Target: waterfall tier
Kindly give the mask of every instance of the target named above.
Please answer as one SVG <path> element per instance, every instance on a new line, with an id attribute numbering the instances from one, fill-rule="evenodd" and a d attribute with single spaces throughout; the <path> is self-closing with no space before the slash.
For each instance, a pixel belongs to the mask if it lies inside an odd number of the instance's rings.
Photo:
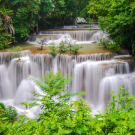
<path id="1" fill-rule="evenodd" d="M 32 98 L 29 92 L 33 90 L 41 91 L 39 87 L 38 89 L 35 84 L 29 80 L 30 77 L 39 78 L 40 74 L 44 78 L 45 73 L 53 69 L 56 74 L 60 69 L 64 76 L 68 75 L 67 77 L 69 78 L 74 75 L 75 76 L 73 82 L 71 82 L 67 88 L 72 92 L 84 91 L 87 93 L 86 96 L 82 96 L 92 105 L 93 111 L 97 111 L 99 106 L 102 106 L 101 110 L 103 111 L 108 101 L 110 96 L 108 92 L 116 87 L 112 86 L 117 86 L 121 84 L 126 84 L 131 90 L 130 94 L 134 94 L 134 76 L 133 72 L 135 68 L 135 61 L 132 59 L 126 58 L 131 56 L 123 55 L 117 56 L 113 53 L 105 53 L 95 54 L 71 56 L 65 55 L 58 55 L 54 57 L 49 54 L 39 54 L 33 55 L 28 51 L 24 51 L 20 54 L 26 57 L 21 57 L 21 61 L 17 58 L 12 58 L 9 53 L 0 53 L 0 58 L 1 62 L 0 69 L 0 100 L 8 99 L 13 98 L 13 105 L 21 109 L 23 109 L 20 102 L 25 102 Z M 127 51 L 120 51 L 121 54 L 127 54 Z M 39 108 L 35 108 L 36 111 Z M 103 102 L 101 105 L 101 101 Z"/>

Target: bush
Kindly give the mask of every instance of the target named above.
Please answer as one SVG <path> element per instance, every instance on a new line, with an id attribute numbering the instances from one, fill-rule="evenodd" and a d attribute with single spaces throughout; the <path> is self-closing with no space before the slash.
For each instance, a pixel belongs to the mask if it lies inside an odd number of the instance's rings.
<path id="1" fill-rule="evenodd" d="M 58 48 L 60 49 L 58 51 L 61 53 L 59 54 L 67 52 L 68 48 L 67 49 L 67 45 L 62 42 L 61 41 Z"/>
<path id="2" fill-rule="evenodd" d="M 120 49 L 120 45 L 119 45 L 115 43 L 111 43 L 113 44 L 108 44 L 107 47 L 108 50 L 114 52 L 118 52 Z"/>
<path id="3" fill-rule="evenodd" d="M 13 120 L 14 120 L 17 115 L 17 112 L 15 108 L 11 106 L 4 107 L 6 106 L 4 104 L 0 102 L 0 133 L 1 133 L 7 130 L 9 125 L 10 125 L 11 128 L 11 124 Z"/>
<path id="4" fill-rule="evenodd" d="M 49 52 L 53 55 L 55 56 L 57 54 L 56 50 L 57 52 L 57 46 L 56 48 L 54 41 L 51 46 L 49 46 L 50 51 Z"/>
<path id="5" fill-rule="evenodd" d="M 74 55 L 78 55 L 77 54 L 80 48 L 83 48 L 83 46 L 76 45 L 72 45 L 71 50 L 71 51 Z"/>
<path id="6" fill-rule="evenodd" d="M 109 50 L 110 51 L 114 52 L 118 52 L 120 49 L 120 45 L 119 45 L 115 43 L 111 43 L 111 40 L 105 39 L 106 38 L 101 38 L 99 42 L 100 45 L 101 43 L 104 47 L 105 48 Z"/>
<path id="7" fill-rule="evenodd" d="M 13 43 L 9 41 L 13 40 L 11 39 L 13 38 L 11 34 L 6 35 L 5 33 L 2 33 L 0 37 L 0 50 L 5 48 L 9 47 L 9 44 Z"/>
<path id="8" fill-rule="evenodd" d="M 111 41 L 107 39 L 103 38 L 102 37 L 99 41 L 99 44 L 103 45 L 106 49 L 108 45 Z"/>

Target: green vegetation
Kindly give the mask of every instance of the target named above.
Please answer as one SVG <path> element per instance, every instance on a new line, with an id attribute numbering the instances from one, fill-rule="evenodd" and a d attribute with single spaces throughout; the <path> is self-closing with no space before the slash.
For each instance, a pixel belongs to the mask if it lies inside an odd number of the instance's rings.
<path id="1" fill-rule="evenodd" d="M 135 40 L 134 42 L 135 36 L 135 9 L 135 4 L 134 0 L 118 0 L 120 1 L 114 0 L 89 0 L 91 1 L 83 0 L 45 0 L 33 0 L 29 1 L 25 0 L 22 1 L 18 0 L 0 0 L 0 49 L 7 48 L 11 42 L 13 43 L 18 42 L 25 41 L 30 34 L 35 32 L 37 35 L 39 30 L 43 30 L 53 28 L 56 26 L 60 26 L 73 24 L 77 16 L 78 17 L 83 17 L 89 22 L 94 22 L 98 21 L 102 30 L 109 32 L 112 39 L 116 44 L 116 47 L 113 43 L 108 49 L 117 51 L 119 47 L 125 48 L 130 50 L 134 56 Z M 60 53 L 63 50 L 59 50 Z M 63 51 L 66 52 L 65 48 Z M 71 53 L 71 48 L 70 51 Z"/>
<path id="2" fill-rule="evenodd" d="M 95 135 L 93 134 L 102 135 L 116 134 L 120 135 L 127 134 L 125 135 L 131 134 L 129 135 L 135 134 L 135 125 L 134 127 L 135 119 L 135 105 L 134 101 L 135 99 L 133 95 L 129 96 L 128 93 L 130 91 L 125 91 L 125 86 L 120 86 L 118 96 L 119 100 L 117 102 L 116 98 L 115 91 L 110 92 L 111 94 L 111 100 L 108 105 L 108 106 L 103 114 L 100 113 L 93 116 L 91 113 L 91 107 L 85 100 L 81 98 L 77 101 L 70 101 L 70 97 L 77 95 L 83 95 L 86 93 L 82 92 L 75 93 L 71 93 L 63 87 L 72 81 L 73 77 L 68 80 L 62 76 L 61 72 L 58 72 L 55 76 L 53 71 L 51 71 L 46 74 L 45 79 L 41 78 L 41 80 L 45 83 L 43 84 L 38 80 L 31 78 L 41 89 L 45 95 L 39 95 L 35 90 L 31 93 L 36 97 L 43 97 L 38 99 L 37 103 L 37 98 L 33 99 L 33 102 L 29 103 L 24 103 L 27 109 L 29 105 L 30 109 L 35 106 L 39 106 L 43 111 L 36 119 L 32 119 L 28 118 L 24 115 L 19 116 L 19 119 L 13 123 L 13 121 L 17 114 L 13 107 L 9 107 L 5 108 L 4 104 L 0 102 L 0 111 L 2 112 L 0 116 L 0 132 L 5 134 L 10 135 L 14 134 L 15 135 L 28 134 L 33 135 L 31 134 L 62 135 L 66 134 L 71 135 Z M 118 106 L 117 108 L 116 103 Z"/>
<path id="3" fill-rule="evenodd" d="M 52 55 L 56 55 L 58 51 L 59 53 L 60 51 L 60 55 L 62 53 L 69 52 L 71 56 L 71 52 L 73 55 L 77 55 L 78 52 L 80 48 L 84 48 L 83 47 L 82 45 L 76 45 L 75 43 L 75 45 L 70 42 L 72 41 L 67 41 L 64 43 L 65 42 L 60 42 L 59 46 L 57 48 L 54 42 L 53 41 L 51 46 L 49 46 L 50 51 L 49 51 Z"/>
<path id="4" fill-rule="evenodd" d="M 78 55 L 77 54 L 80 48 L 84 48 L 83 47 L 81 44 L 80 46 L 76 44 L 74 45 L 72 45 L 71 50 L 71 51 L 74 55 Z"/>
<path id="5" fill-rule="evenodd" d="M 8 130 L 8 126 L 11 126 L 13 121 L 18 114 L 17 113 L 17 112 L 14 107 L 10 106 L 5 107 L 5 105 L 4 104 L 0 102 L 0 133 L 4 132 Z"/>
<path id="6" fill-rule="evenodd" d="M 54 42 L 53 41 L 49 47 L 50 51 L 49 52 L 53 55 L 55 56 L 57 54 L 56 50 L 57 52 L 57 48 Z"/>
<path id="7" fill-rule="evenodd" d="M 98 19 L 99 23 L 102 30 L 105 31 L 109 32 L 109 33 L 112 38 L 112 39 L 114 42 L 122 47 L 132 50 L 132 54 L 134 57 L 135 45 L 135 7 L 135 1 L 133 0 L 112 0 L 90 0 L 89 4 L 87 7 L 89 14 L 94 16 L 93 17 L 99 18 Z"/>
<path id="8" fill-rule="evenodd" d="M 88 4 L 87 0 L 84 1 L 80 0 L 32 0 L 28 1 L 28 0 L 19 1 L 21 0 L 0 0 L 0 49 L 4 49 L 4 48 L 8 47 L 8 42 L 14 42 L 12 43 L 25 41 L 30 34 L 36 32 L 37 35 L 39 30 L 54 28 L 56 26 L 62 26 L 65 24 L 73 24 L 75 20 L 70 19 L 71 16 L 74 19 L 79 16 L 85 15 L 84 14 L 83 8 Z M 12 37 L 16 37 L 13 40 Z M 87 15 L 84 16 L 88 16 L 88 13 Z"/>
<path id="9" fill-rule="evenodd" d="M 111 43 L 111 41 L 107 39 L 103 38 L 102 37 L 99 41 L 99 43 L 101 46 L 102 44 L 104 48 L 107 48 L 107 45 Z"/>
<path id="10" fill-rule="evenodd" d="M 58 52 L 60 52 L 60 54 L 63 53 L 67 52 L 68 50 L 67 46 L 64 42 L 60 42 L 59 46 L 58 47 Z"/>
<path id="11" fill-rule="evenodd" d="M 110 51 L 114 52 L 118 52 L 120 49 L 120 45 L 115 43 L 111 43 L 111 40 L 105 39 L 106 38 L 102 38 L 99 40 L 99 44 L 104 46 L 104 48 L 108 49 Z"/>

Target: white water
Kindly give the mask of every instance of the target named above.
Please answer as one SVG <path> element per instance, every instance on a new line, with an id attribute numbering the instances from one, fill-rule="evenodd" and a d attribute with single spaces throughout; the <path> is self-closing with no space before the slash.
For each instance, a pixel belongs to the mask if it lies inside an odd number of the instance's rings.
<path id="1" fill-rule="evenodd" d="M 47 40 L 46 45 L 51 45 L 52 42 L 54 42 L 56 46 L 59 46 L 59 43 L 63 41 L 63 42 L 67 42 L 66 41 L 73 43 L 71 44 L 92 44 L 90 43 L 99 41 L 99 39 L 103 38 L 107 38 L 108 34 L 106 33 L 101 32 L 103 31 L 97 30 L 91 30 L 93 31 L 87 30 L 70 30 L 72 31 L 68 30 L 57 30 L 53 31 L 52 30 L 48 31 L 41 31 L 40 30 L 39 35 L 33 36 L 31 35 L 28 40 L 27 42 L 30 43 L 37 45 L 38 45 L 37 41 L 44 36 L 43 35 L 46 37 L 48 36 L 48 42 Z"/>

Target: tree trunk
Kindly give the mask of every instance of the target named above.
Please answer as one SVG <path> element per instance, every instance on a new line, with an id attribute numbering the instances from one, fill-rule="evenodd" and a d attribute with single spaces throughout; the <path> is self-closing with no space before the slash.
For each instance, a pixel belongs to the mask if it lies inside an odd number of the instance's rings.
<path id="1" fill-rule="evenodd" d="M 41 50 L 43 50 L 43 46 L 41 44 Z"/>
<path id="2" fill-rule="evenodd" d="M 7 25 L 8 23 L 6 18 L 3 14 L 4 23 L 5 29 L 5 33 L 8 34 L 8 29 Z M 2 0 L 2 5 L 4 9 L 5 7 L 5 5 L 4 0 Z"/>
<path id="3" fill-rule="evenodd" d="M 33 35 L 34 33 L 34 26 L 33 28 Z"/>
<path id="4" fill-rule="evenodd" d="M 63 26 L 65 21 L 65 16 L 62 23 Z"/>
<path id="5" fill-rule="evenodd" d="M 62 26 L 62 16 L 61 14 L 60 21 L 60 26 Z"/>
<path id="6" fill-rule="evenodd" d="M 36 35 L 38 35 L 38 19 L 37 17 L 37 22 L 36 31 Z"/>
<path id="7" fill-rule="evenodd" d="M 132 30 L 131 32 L 131 38 L 132 50 L 132 54 L 134 57 L 134 48 L 133 37 Z"/>

